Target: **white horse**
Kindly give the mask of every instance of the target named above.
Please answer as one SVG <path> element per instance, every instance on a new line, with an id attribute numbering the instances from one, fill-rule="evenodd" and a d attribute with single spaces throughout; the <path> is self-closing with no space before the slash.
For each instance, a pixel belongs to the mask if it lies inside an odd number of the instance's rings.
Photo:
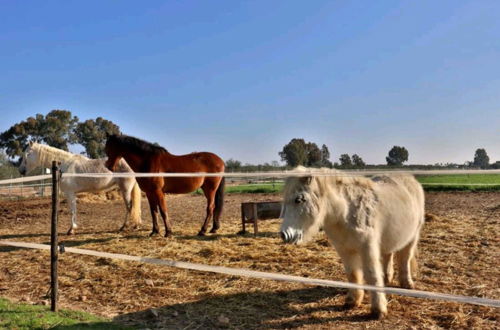
<path id="1" fill-rule="evenodd" d="M 323 174 L 329 170 L 337 176 L 314 176 L 314 170 L 312 176 L 289 178 L 285 182 L 284 195 L 283 222 L 281 228 L 281 236 L 285 242 L 298 244 L 309 241 L 322 227 L 341 258 L 349 281 L 361 285 L 365 280 L 368 284 L 382 287 L 392 281 L 393 271 L 393 254 L 396 254 L 399 270 L 399 280 L 401 287 L 413 289 L 412 268 L 416 266 L 415 254 L 421 228 L 424 222 L 424 195 L 422 187 L 413 176 L 379 176 L 371 179 L 363 177 L 348 177 L 339 171 L 320 169 L 317 174 Z M 371 312 L 374 317 L 381 318 L 387 314 L 387 302 L 384 292 L 371 292 Z M 344 305 L 349 308 L 358 307 L 362 302 L 364 290 L 350 289 Z M 306 172 L 306 168 L 300 167 L 297 170 Z"/>
<path id="2" fill-rule="evenodd" d="M 78 155 L 45 145 L 36 143 L 30 143 L 23 155 L 22 161 L 19 170 L 23 175 L 37 167 L 41 166 L 51 168 L 53 160 L 61 162 L 61 170 L 63 174 L 60 183 L 60 188 L 66 197 L 71 211 L 71 226 L 68 231 L 68 235 L 74 234 L 77 227 L 76 194 L 80 192 L 97 192 L 110 189 L 116 186 L 118 187 L 124 200 L 127 211 L 123 225 L 120 230 L 127 228 L 129 219 L 133 224 L 133 228 L 137 228 L 141 223 L 141 191 L 136 182 L 135 177 L 123 178 L 102 177 L 98 178 L 86 177 L 65 177 L 64 173 L 113 173 L 104 166 L 106 158 L 96 159 L 90 159 L 81 155 Z M 133 172 L 126 162 L 122 160 L 117 167 L 117 172 Z"/>

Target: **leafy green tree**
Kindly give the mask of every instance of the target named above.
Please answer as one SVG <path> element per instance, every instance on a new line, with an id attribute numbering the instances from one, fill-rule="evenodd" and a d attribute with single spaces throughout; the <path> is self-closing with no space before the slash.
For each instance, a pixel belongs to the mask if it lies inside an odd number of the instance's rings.
<path id="1" fill-rule="evenodd" d="M 240 161 L 229 158 L 225 163 L 225 167 L 226 171 L 232 172 L 236 172 L 240 170 L 242 166 L 242 164 Z"/>
<path id="2" fill-rule="evenodd" d="M 20 174 L 17 167 L 14 166 L 9 160 L 7 156 L 4 152 L 0 152 L 0 179 L 6 179 L 18 177 L 20 176 Z"/>
<path id="3" fill-rule="evenodd" d="M 307 145 L 304 139 L 300 139 L 294 138 L 288 144 L 284 146 L 282 151 L 279 154 L 282 160 L 286 162 L 288 166 L 295 167 L 301 165 L 306 165 L 308 158 L 308 152 Z"/>
<path id="4" fill-rule="evenodd" d="M 47 144 L 64 150 L 68 150 L 68 145 L 76 142 L 76 138 L 73 132 L 78 119 L 76 116 L 72 116 L 71 112 L 66 110 L 53 110 L 46 115 L 38 114 L 34 117 L 30 117 L 25 120 L 15 124 L 6 131 L 0 134 L 0 148 L 5 149 L 6 154 L 12 158 L 17 156 L 21 156 L 23 151 L 27 146 L 30 141 L 37 142 L 43 142 Z"/>
<path id="5" fill-rule="evenodd" d="M 307 160 L 306 165 L 310 167 L 318 167 L 322 165 L 322 153 L 318 146 L 315 143 L 310 142 L 306 144 L 307 156 Z"/>
<path id="6" fill-rule="evenodd" d="M 347 154 L 341 154 L 341 155 L 339 159 L 341 168 L 342 167 L 350 167 L 352 166 L 352 162 L 351 157 Z"/>
<path id="7" fill-rule="evenodd" d="M 479 167 L 483 169 L 485 169 L 489 167 L 489 157 L 485 149 L 484 149 L 481 148 L 476 150 L 473 163 L 473 166 Z"/>
<path id="8" fill-rule="evenodd" d="M 77 142 L 84 146 L 87 156 L 91 158 L 98 158 L 105 157 L 104 147 L 106 142 L 107 136 L 113 134 L 120 134 L 120 130 L 118 126 L 112 122 L 101 117 L 99 117 L 94 120 L 90 119 L 83 122 L 78 123 L 74 131 Z"/>
<path id="9" fill-rule="evenodd" d="M 359 155 L 355 154 L 353 154 L 352 157 L 352 162 L 355 167 L 362 167 L 366 166 L 365 162 L 363 160 Z"/>
<path id="10" fill-rule="evenodd" d="M 288 144 L 284 146 L 282 151 L 279 154 L 282 160 L 286 162 L 288 166 L 293 167 L 300 165 L 314 167 L 319 167 L 324 166 L 333 167 L 329 160 L 330 154 L 326 145 L 322 144 L 321 150 L 315 142 L 307 142 L 303 139 L 292 139 Z"/>
<path id="11" fill-rule="evenodd" d="M 393 147 L 389 152 L 387 157 L 386 158 L 387 164 L 393 166 L 400 166 L 405 162 L 408 160 L 409 154 L 406 148 L 404 147 L 397 146 L 393 146 Z"/>

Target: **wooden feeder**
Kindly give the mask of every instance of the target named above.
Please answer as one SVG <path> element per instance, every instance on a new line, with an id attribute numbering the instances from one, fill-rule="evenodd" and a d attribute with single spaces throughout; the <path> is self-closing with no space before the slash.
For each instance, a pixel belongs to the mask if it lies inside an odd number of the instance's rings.
<path id="1" fill-rule="evenodd" d="M 242 231 L 239 232 L 240 235 L 246 233 L 246 223 L 253 223 L 254 231 L 254 235 L 257 235 L 258 231 L 258 220 L 275 219 L 279 218 L 281 214 L 282 206 L 282 202 L 278 201 L 274 201 L 270 202 L 246 202 L 241 204 Z"/>

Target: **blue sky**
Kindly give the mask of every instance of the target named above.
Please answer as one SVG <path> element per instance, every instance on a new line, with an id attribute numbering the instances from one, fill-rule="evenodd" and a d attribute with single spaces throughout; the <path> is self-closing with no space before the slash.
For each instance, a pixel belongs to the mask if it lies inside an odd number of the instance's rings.
<path id="1" fill-rule="evenodd" d="M 406 146 L 410 154 L 410 163 L 463 162 L 472 159 L 476 148 L 486 148 L 492 162 L 500 159 L 500 2 L 496 1 L 454 1 L 42 1 L 0 1 L 0 132 L 36 113 L 46 114 L 53 109 L 67 109 L 82 120 L 104 117 L 116 123 L 124 133 L 159 143 L 176 154 L 198 151 L 212 151 L 222 156 L 252 163 L 279 161 L 278 153 L 291 138 L 297 137 L 328 146 L 335 162 L 342 153 L 357 153 L 368 163 L 384 163 L 388 151 L 394 145 Z"/>

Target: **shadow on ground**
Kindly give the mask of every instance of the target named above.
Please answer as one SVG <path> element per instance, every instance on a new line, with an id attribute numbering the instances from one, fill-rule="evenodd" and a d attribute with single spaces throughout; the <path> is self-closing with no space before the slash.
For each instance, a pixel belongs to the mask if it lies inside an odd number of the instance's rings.
<path id="1" fill-rule="evenodd" d="M 210 296 L 197 301 L 166 306 L 116 316 L 114 321 L 124 325 L 157 328 L 193 329 L 198 328 L 222 329 L 227 328 L 254 329 L 298 328 L 306 326 L 320 326 L 326 323 L 339 321 L 354 322 L 364 322 L 372 320 L 364 314 L 353 315 L 337 303 L 325 303 L 317 304 L 321 300 L 333 300 L 336 296 L 345 294 L 344 290 L 340 289 L 319 287 L 285 291 L 257 292 L 237 293 L 239 294 Z M 255 323 L 255 315 L 260 315 L 259 322 Z M 339 317 L 337 312 L 341 312 Z"/>

